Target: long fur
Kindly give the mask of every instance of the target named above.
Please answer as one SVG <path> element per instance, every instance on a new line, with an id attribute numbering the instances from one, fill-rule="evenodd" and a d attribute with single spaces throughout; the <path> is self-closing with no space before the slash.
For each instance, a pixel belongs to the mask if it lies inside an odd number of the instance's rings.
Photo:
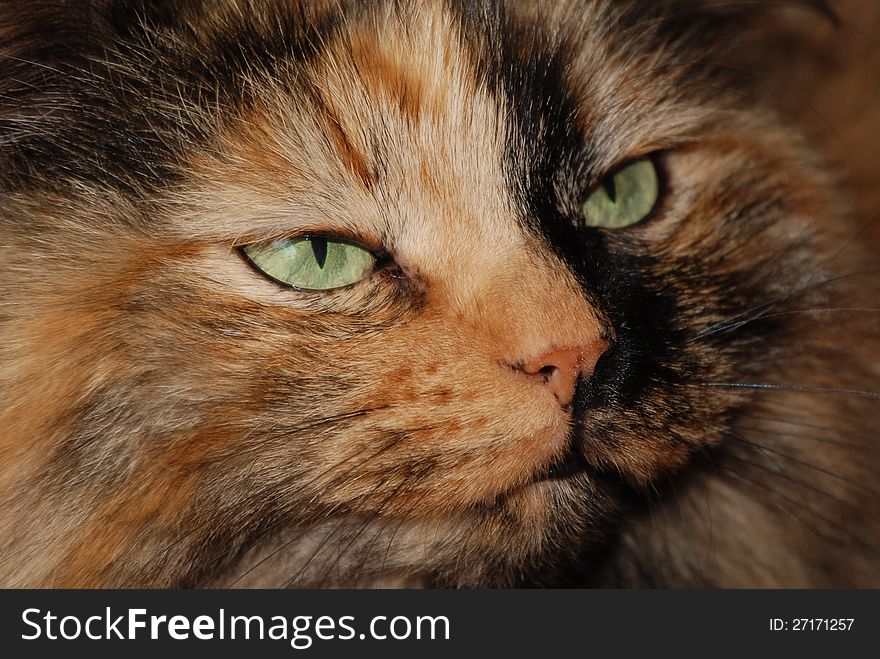
<path id="1" fill-rule="evenodd" d="M 863 194 L 878 178 L 849 165 L 813 108 L 817 84 L 847 75 L 858 63 L 817 71 L 818 53 L 835 45 L 859 4 L 612 1 L 553 2 L 175 0 L 167 3 L 39 0 L 0 3 L 0 582 L 8 586 L 372 585 L 880 586 L 880 452 L 875 429 L 880 406 L 876 252 L 871 221 L 880 208 Z M 349 288 L 319 293 L 283 289 L 248 267 L 237 248 L 252 242 L 317 232 L 345 237 L 389 256 L 390 265 Z M 617 232 L 586 227 L 579 210 L 588 192 L 620 164 L 649 153 L 662 174 L 662 197 L 650 219 Z M 609 348 L 566 409 L 517 366 L 549 349 L 605 341 Z M 802 53 L 787 87 L 781 42 Z"/>

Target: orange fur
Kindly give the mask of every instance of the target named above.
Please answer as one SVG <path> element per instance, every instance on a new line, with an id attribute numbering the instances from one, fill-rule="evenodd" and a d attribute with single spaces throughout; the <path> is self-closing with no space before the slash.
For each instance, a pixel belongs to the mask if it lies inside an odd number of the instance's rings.
<path id="1" fill-rule="evenodd" d="M 707 51 L 700 31 L 720 30 L 729 11 L 697 2 L 682 15 L 639 1 L 541 4 L 485 1 L 482 14 L 453 3 L 258 3 L 230 0 L 203 11 L 174 6 L 170 23 L 146 8 L 119 26 L 108 12 L 66 55 L 54 52 L 39 73 L 21 64 L 47 26 L 45 12 L 3 7 L 0 46 L 10 56 L 1 83 L 0 117 L 7 132 L 0 158 L 6 168 L 0 225 L 9 239 L 0 248 L 0 583 L 11 586 L 347 585 L 379 581 L 450 586 L 598 583 L 604 585 L 876 585 L 876 448 L 870 436 L 878 408 L 871 395 L 805 405 L 807 388 L 871 391 L 878 378 L 876 328 L 865 318 L 846 327 L 865 354 L 840 353 L 837 316 L 812 315 L 817 307 L 869 308 L 876 286 L 833 285 L 876 260 L 868 245 L 849 244 L 870 202 L 858 196 L 853 215 L 810 141 L 786 125 L 786 105 L 761 85 L 720 74 L 714 58 L 737 57 L 738 42 Z M 316 293 L 281 287 L 250 268 L 237 249 L 249 243 L 316 233 L 358 242 L 386 260 L 371 276 L 342 289 Z M 620 165 L 650 154 L 663 178 L 662 198 L 646 221 L 620 232 L 583 226 L 584 197 Z M 548 353 L 596 345 L 598 363 L 580 374 L 569 406 L 522 367 Z M 792 523 L 787 506 L 815 488 L 804 526 Z M 806 391 L 734 389 L 739 383 L 796 384 Z M 813 427 L 838 428 L 814 456 Z M 18 86 L 19 77 L 35 88 L 41 75 L 53 103 Z M 721 515 L 705 533 L 702 501 L 711 501 Z M 764 44 L 765 29 L 750 29 L 749 48 Z M 787 471 L 772 481 L 774 460 L 789 458 Z"/>

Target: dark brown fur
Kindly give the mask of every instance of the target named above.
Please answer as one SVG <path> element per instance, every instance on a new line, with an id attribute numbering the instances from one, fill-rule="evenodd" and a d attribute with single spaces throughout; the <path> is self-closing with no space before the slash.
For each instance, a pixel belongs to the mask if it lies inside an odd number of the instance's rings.
<path id="1" fill-rule="evenodd" d="M 839 4 L 835 29 L 824 3 L 607 2 L 337 2 L 285 1 L 40 2 L 0 4 L 0 401 L 0 582 L 8 586 L 372 585 L 879 586 L 880 582 L 880 448 L 876 434 L 880 372 L 874 215 L 879 157 L 861 143 L 876 124 L 866 117 L 855 132 L 820 92 L 843 79 L 841 97 L 859 98 L 878 58 L 869 34 L 849 39 L 864 3 Z M 312 232 L 343 236 L 389 256 L 393 264 L 349 288 L 319 294 L 280 288 L 248 267 L 236 248 L 251 242 Z M 650 153 L 664 179 L 660 205 L 645 222 L 618 232 L 583 227 L 579 211 L 586 194 L 618 165 Z M 549 348 L 602 341 L 609 349 L 565 409 L 518 366 Z"/>

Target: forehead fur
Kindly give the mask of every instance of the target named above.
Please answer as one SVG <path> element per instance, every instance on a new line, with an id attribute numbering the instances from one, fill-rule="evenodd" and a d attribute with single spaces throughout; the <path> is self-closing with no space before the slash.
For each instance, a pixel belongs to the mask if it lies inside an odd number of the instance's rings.
<path id="1" fill-rule="evenodd" d="M 220 137 L 218 149 L 193 156 L 194 179 L 209 187 L 196 201 L 209 205 L 251 196 L 256 210 L 248 220 L 255 230 L 304 230 L 322 222 L 335 223 L 355 236 L 366 232 L 371 243 L 394 238 L 407 226 L 416 232 L 444 218 L 433 217 L 444 203 L 476 203 L 475 192 L 489 217 L 513 212 L 505 198 L 503 163 L 503 105 L 476 81 L 473 65 L 448 12 L 437 2 L 402 16 L 386 12 L 361 21 L 353 29 L 331 35 L 322 51 L 290 76 L 254 84 L 254 97 Z M 394 217 L 391 210 L 409 206 L 414 217 Z M 463 232 L 474 209 L 459 208 Z M 213 230 L 228 235 L 239 227 L 218 225 Z M 415 209 L 417 196 L 435 207 Z M 271 201 L 289 206 L 267 213 Z M 211 224 L 222 222 L 223 213 L 218 213 Z"/>
<path id="2" fill-rule="evenodd" d="M 329 38 L 325 48 L 298 71 L 295 80 L 262 88 L 251 105 L 222 135 L 217 157 L 197 157 L 190 168 L 201 190 L 188 198 L 194 213 L 175 213 L 184 222 L 181 231 L 206 237 L 231 237 L 240 241 L 273 235 L 320 231 L 345 235 L 390 252 L 401 267 L 435 294 L 442 289 L 453 304 L 466 309 L 474 296 L 486 293 L 488 281 L 501 275 L 510 287 L 527 272 L 547 269 L 538 263 L 551 257 L 524 231 L 524 211 L 517 204 L 505 160 L 507 106 L 503 97 L 493 94 L 478 74 L 472 54 L 464 46 L 460 26 L 449 9 L 439 2 L 422 4 L 405 13 L 380 12 Z M 577 288 L 562 275 L 551 277 L 557 287 Z"/>
<path id="3" fill-rule="evenodd" d="M 223 2 L 184 1 L 160 4 L 106 0 L 59 10 L 65 3 L 6 3 L 0 16 L 0 47 L 7 56 L 0 64 L 3 90 L 0 118 L 6 134 L 3 146 L 9 165 L 4 187 L 25 186 L 35 173 L 27 164 L 39 164 L 42 173 L 147 191 L 175 180 L 180 157 L 213 146 L 217 133 L 275 87 L 312 93 L 306 81 L 317 59 L 355 71 L 373 92 L 388 95 L 404 114 L 427 109 L 450 89 L 477 90 L 479 76 L 504 104 L 515 98 L 534 98 L 534 106 L 518 113 L 526 128 L 539 137 L 551 127 L 538 124 L 571 119 L 555 100 L 561 83 L 573 83 L 585 101 L 580 129 L 603 117 L 618 124 L 616 133 L 629 134 L 645 115 L 631 113 L 641 93 L 669 98 L 676 82 L 694 76 L 709 56 L 728 43 L 719 27 L 739 17 L 740 9 L 713 9 L 712 3 L 594 2 L 541 3 L 461 2 L 324 2 L 301 0 L 267 3 L 238 0 Z M 459 79 L 444 82 L 441 76 L 424 77 L 433 65 Z M 373 33 L 389 40 L 365 51 L 364 38 Z M 612 149 L 596 149 L 594 158 L 621 156 Z M 348 155 L 350 167 L 367 167 L 353 152 Z M 357 93 L 356 89 L 326 90 L 351 96 Z M 671 84 L 648 84 L 658 74 Z M 417 51 L 404 63 L 397 61 L 408 51 Z M 414 47 L 421 37 L 427 38 L 424 49 Z M 82 147 L 86 133 L 90 136 L 89 150 Z M 611 136 L 615 131 L 601 130 L 596 135 Z M 467 60 L 479 62 L 475 72 Z"/>

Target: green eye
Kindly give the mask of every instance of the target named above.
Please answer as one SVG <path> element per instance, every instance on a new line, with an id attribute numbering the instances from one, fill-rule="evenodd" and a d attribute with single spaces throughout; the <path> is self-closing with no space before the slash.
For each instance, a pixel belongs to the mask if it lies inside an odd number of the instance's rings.
<path id="1" fill-rule="evenodd" d="M 656 169 L 650 158 L 643 158 L 633 162 L 604 179 L 600 185 L 594 189 L 582 208 L 583 216 L 588 226 L 612 229 L 624 228 L 640 222 L 650 214 L 656 204 L 659 194 L 659 182 Z"/>
<path id="2" fill-rule="evenodd" d="M 251 244 L 243 247 L 242 251 L 250 262 L 261 272 L 275 281 L 298 289 L 311 290 L 327 290 L 348 286 L 369 276 L 374 270 L 376 259 L 372 253 L 363 247 L 345 241 L 323 237 L 304 237 L 306 238 L 284 239 Z"/>

